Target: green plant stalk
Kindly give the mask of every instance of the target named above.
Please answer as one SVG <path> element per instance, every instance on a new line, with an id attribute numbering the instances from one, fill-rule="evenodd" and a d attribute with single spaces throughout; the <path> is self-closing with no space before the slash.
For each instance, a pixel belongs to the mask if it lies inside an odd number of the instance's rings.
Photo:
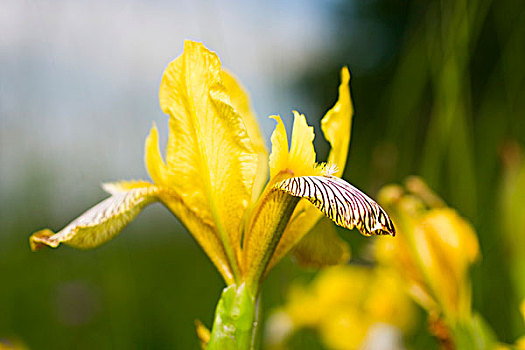
<path id="1" fill-rule="evenodd" d="M 252 295 L 244 282 L 239 286 L 235 285 L 231 285 L 224 288 L 216 308 L 215 317 L 211 334 L 210 340 L 207 346 L 207 350 L 248 350 L 254 348 L 254 338 L 256 323 L 256 296 Z"/>
<path id="2" fill-rule="evenodd" d="M 479 314 L 475 313 L 469 320 L 465 320 L 462 322 L 452 322 L 450 327 L 453 335 L 455 346 L 458 349 L 470 349 L 489 350 L 494 349 L 496 342 L 496 337 L 494 332 L 482 317 Z"/>

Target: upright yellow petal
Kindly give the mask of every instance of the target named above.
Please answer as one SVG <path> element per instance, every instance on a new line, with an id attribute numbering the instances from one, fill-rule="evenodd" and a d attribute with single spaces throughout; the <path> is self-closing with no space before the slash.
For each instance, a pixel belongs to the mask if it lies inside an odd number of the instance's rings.
<path id="1" fill-rule="evenodd" d="M 321 127 L 325 137 L 332 147 L 328 158 L 328 163 L 337 165 L 338 171 L 332 175 L 340 177 L 343 173 L 346 163 L 350 141 L 353 110 L 349 87 L 350 75 L 347 67 L 343 67 L 341 71 L 341 83 L 339 87 L 339 97 L 336 103 L 325 115 L 321 122 Z"/>
<path id="2" fill-rule="evenodd" d="M 296 111 L 293 111 L 294 116 L 294 120 L 292 132 L 292 137 L 289 160 L 288 168 L 293 171 L 294 176 L 313 175 L 316 159 L 316 155 L 313 144 L 314 138 L 315 136 L 313 127 L 309 126 L 304 115 L 300 114 Z"/>
<path id="3" fill-rule="evenodd" d="M 169 186 L 169 183 L 174 181 L 174 179 L 170 179 L 169 171 L 163 160 L 159 147 L 158 138 L 158 132 L 157 128 L 154 123 L 151 130 L 146 140 L 145 147 L 145 162 L 146 168 L 150 176 L 155 183 L 159 185 Z"/>
<path id="4" fill-rule="evenodd" d="M 222 77 L 223 83 L 229 94 L 232 105 L 241 117 L 253 146 L 254 150 L 259 153 L 260 152 L 269 156 L 266 148 L 266 144 L 262 135 L 261 130 L 257 121 L 257 118 L 251 107 L 249 95 L 241 84 L 231 72 L 223 70 L 222 73 Z"/>
<path id="5" fill-rule="evenodd" d="M 269 117 L 275 120 L 277 124 L 271 137 L 272 150 L 269 159 L 270 175 L 270 179 L 272 179 L 280 172 L 287 169 L 289 156 L 289 148 L 287 136 L 285 127 L 279 115 Z"/>
<path id="6" fill-rule="evenodd" d="M 248 94 L 236 77 L 230 72 L 226 71 L 222 71 L 222 79 L 225 86 L 229 93 L 232 105 L 242 118 L 254 150 L 257 154 L 257 168 L 252 191 L 251 202 L 252 206 L 257 200 L 267 181 L 268 173 L 268 153 L 265 141 L 261 133 L 260 127 L 257 121 L 257 118 L 251 107 L 250 99 Z"/>
<path id="7" fill-rule="evenodd" d="M 314 134 L 313 128 L 307 124 L 305 116 L 294 111 L 294 120 L 292 132 L 292 137 L 290 149 L 288 149 L 288 144 L 285 127 L 279 116 L 272 116 L 278 123 L 271 138 L 272 144 L 272 152 L 270 156 L 270 183 L 278 173 L 287 173 L 288 177 L 293 176 L 318 175 L 322 174 L 322 169 L 316 166 L 316 154 L 313 146 Z"/>
<path id="8" fill-rule="evenodd" d="M 172 180 L 169 185 L 176 188 L 189 208 L 205 220 L 213 222 L 222 241 L 232 264 L 237 265 L 236 255 L 240 246 L 241 220 L 244 212 L 251 198 L 251 193 L 257 167 L 257 155 L 254 150 L 243 120 L 234 107 L 222 80 L 223 75 L 218 57 L 199 43 L 185 41 L 184 53 L 172 62 L 165 70 L 160 87 L 159 97 L 162 110 L 170 116 L 169 124 L 170 130 L 166 154 L 166 160 Z"/>
<path id="9" fill-rule="evenodd" d="M 171 189 L 170 193 L 159 196 L 161 200 L 189 231 L 216 267 L 228 284 L 233 282 L 232 272 L 223 244 L 220 239 L 216 226 L 210 217 L 208 212 L 201 212 L 197 210 L 193 210 L 179 195 L 175 195 L 177 189 Z M 146 167 L 151 177 L 156 183 L 168 188 L 169 184 L 177 181 L 170 172 L 162 159 L 158 143 L 158 134 L 156 126 L 154 124 L 145 144 L 145 159 Z M 112 193 L 111 189 L 115 187 L 113 184 L 111 186 L 105 185 L 105 189 Z"/>

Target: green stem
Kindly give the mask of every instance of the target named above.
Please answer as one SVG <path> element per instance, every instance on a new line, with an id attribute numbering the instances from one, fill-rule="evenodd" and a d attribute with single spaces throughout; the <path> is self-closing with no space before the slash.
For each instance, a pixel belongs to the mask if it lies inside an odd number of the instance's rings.
<path id="1" fill-rule="evenodd" d="M 255 320 L 256 308 L 256 297 L 251 294 L 244 283 L 239 286 L 231 285 L 225 288 L 222 293 L 216 308 L 215 317 L 210 340 L 207 346 L 207 350 L 249 350 L 254 348 L 254 337 L 256 324 Z"/>

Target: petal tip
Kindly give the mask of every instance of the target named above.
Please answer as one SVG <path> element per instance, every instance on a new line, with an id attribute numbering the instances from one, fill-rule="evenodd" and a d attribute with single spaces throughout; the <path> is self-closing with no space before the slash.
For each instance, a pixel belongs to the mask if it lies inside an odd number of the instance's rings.
<path id="1" fill-rule="evenodd" d="M 268 118 L 272 119 L 276 121 L 278 123 L 282 121 L 280 115 L 270 115 Z"/>
<path id="2" fill-rule="evenodd" d="M 41 249 L 45 246 L 49 246 L 55 248 L 58 246 L 58 242 L 50 238 L 56 233 L 48 229 L 44 229 L 39 231 L 32 234 L 29 240 L 30 242 L 30 246 L 32 251 L 37 251 Z"/>
<path id="3" fill-rule="evenodd" d="M 343 66 L 341 70 L 341 81 L 343 84 L 347 84 L 349 82 L 350 78 L 350 72 L 348 68 L 348 66 Z"/>

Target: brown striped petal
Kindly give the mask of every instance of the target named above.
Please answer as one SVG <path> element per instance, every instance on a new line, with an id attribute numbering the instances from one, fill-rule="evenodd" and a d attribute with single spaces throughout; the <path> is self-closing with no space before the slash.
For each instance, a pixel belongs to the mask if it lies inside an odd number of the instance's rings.
<path id="1" fill-rule="evenodd" d="M 328 217 L 338 225 L 350 229 L 357 228 L 364 236 L 377 235 L 395 235 L 395 229 L 391 220 L 385 211 L 377 203 L 362 192 L 342 179 L 331 176 L 305 176 L 286 179 L 276 185 L 277 188 L 294 196 L 306 198 L 319 209 Z"/>

